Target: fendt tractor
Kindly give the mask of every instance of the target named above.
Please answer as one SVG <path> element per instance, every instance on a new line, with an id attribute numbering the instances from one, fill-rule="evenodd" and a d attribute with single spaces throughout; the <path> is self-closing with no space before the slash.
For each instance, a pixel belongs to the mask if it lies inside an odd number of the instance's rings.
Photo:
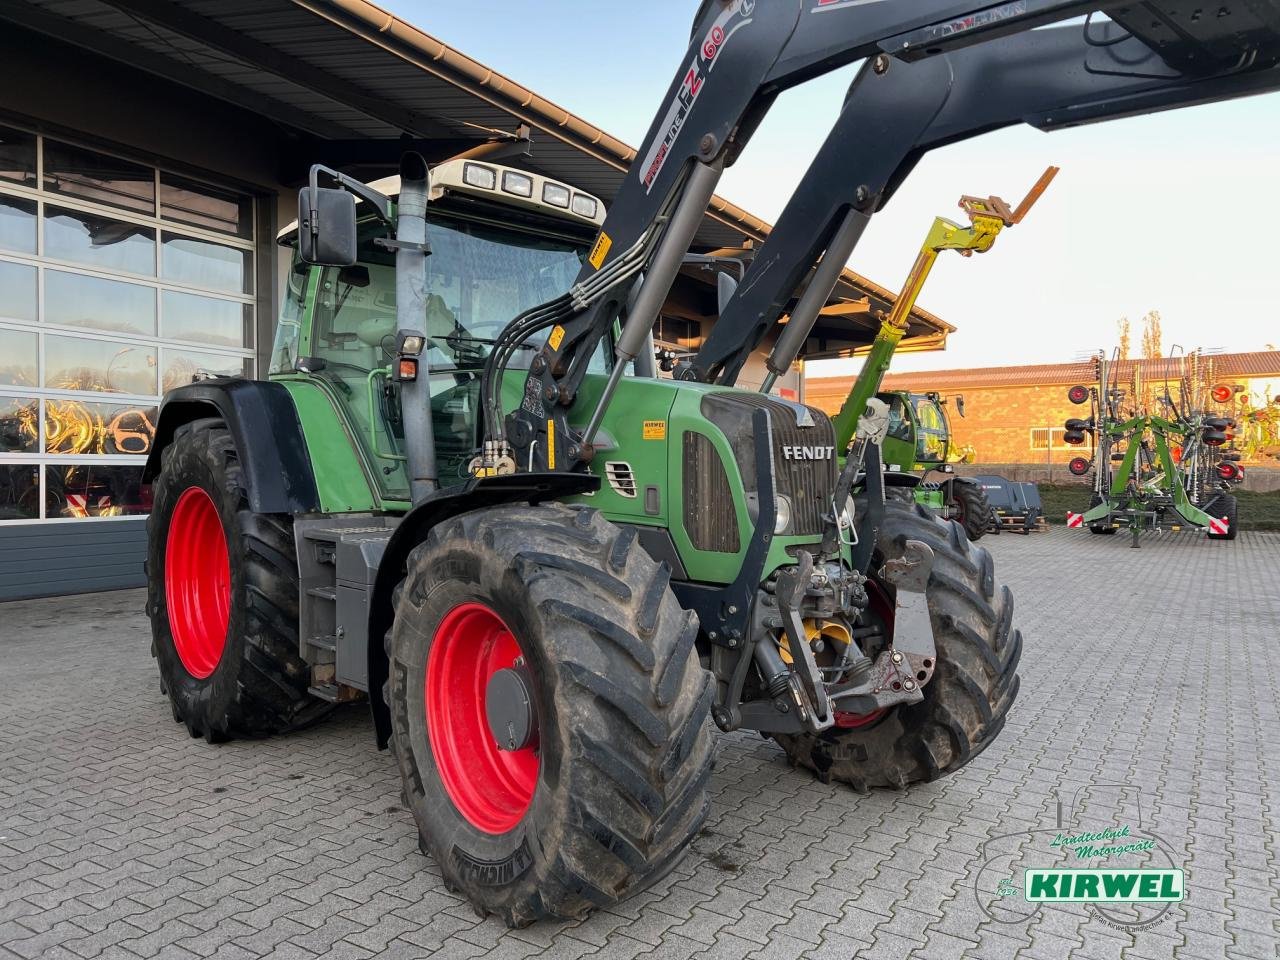
<path id="1" fill-rule="evenodd" d="M 1216 3 L 1230 16 L 1193 16 L 1193 3 L 1130 3 L 1082 21 L 1093 5 L 1062 0 L 870 2 L 860 0 L 703 0 L 681 66 L 605 216 L 573 186 L 475 161 L 429 171 L 419 155 L 405 154 L 394 198 L 320 166 L 300 193 L 297 248 L 268 382 L 218 378 L 181 387 L 165 397 L 145 475 L 153 481 L 148 606 L 161 677 L 176 719 L 208 740 L 279 733 L 312 722 L 338 701 L 368 697 L 378 746 L 391 746 L 423 848 L 478 910 L 521 925 L 546 916 L 577 917 L 624 896 L 670 869 L 705 820 L 712 757 L 709 717 L 723 730 L 754 730 L 775 739 L 795 763 L 854 788 L 903 787 L 957 770 L 994 742 L 1017 692 L 1022 640 L 988 554 L 924 508 L 884 495 L 885 406 L 868 401 L 840 469 L 833 421 L 810 407 L 733 387 L 744 360 L 775 327 L 783 328 L 767 362 L 775 375 L 787 371 L 867 223 L 926 150 L 1021 121 L 1046 130 L 1280 88 L 1280 10 L 1272 0 Z M 856 60 L 864 60 L 830 133 L 700 349 L 667 380 L 654 377 L 650 331 L 720 178 L 781 91 Z M 873 401 L 884 364 L 874 364 L 861 387 Z M 974 228 L 1003 223 L 990 209 L 974 209 Z"/>
<path id="2" fill-rule="evenodd" d="M 1135 370 L 1131 396 L 1120 386 L 1118 350 L 1109 361 L 1100 354 L 1094 360 L 1096 386 L 1077 385 L 1069 387 L 1068 398 L 1074 404 L 1089 404 L 1089 417 L 1067 419 L 1063 439 L 1078 446 L 1088 438 L 1093 444 L 1092 457 L 1074 457 L 1067 467 L 1075 476 L 1092 476 L 1092 495 L 1087 512 L 1067 514 L 1068 527 L 1087 527 L 1092 534 L 1113 534 L 1120 529 L 1128 529 L 1135 549 L 1144 530 L 1181 530 L 1183 526 L 1203 531 L 1208 539 L 1235 540 L 1238 531 L 1237 500 L 1230 490 L 1245 477 L 1240 452 L 1229 445 L 1237 425 L 1234 418 L 1209 409 L 1206 400 L 1228 404 L 1235 394 L 1229 385 L 1218 385 L 1207 391 L 1190 382 L 1183 357 L 1178 400 L 1174 399 L 1167 380 L 1156 398 L 1158 413 L 1148 408 L 1139 372 Z"/>
<path id="3" fill-rule="evenodd" d="M 934 392 L 919 393 L 896 391 L 878 393 L 877 397 L 889 407 L 889 426 L 883 445 L 884 462 L 888 471 L 912 476 L 916 481 L 912 489 L 915 501 L 944 519 L 956 520 L 971 541 L 976 541 L 998 524 L 982 485 L 974 478 L 956 476 L 952 459 L 952 437 L 947 409 L 947 399 Z M 956 410 L 963 417 L 963 397 L 956 397 Z M 941 480 L 930 479 L 934 472 L 943 475 Z"/>

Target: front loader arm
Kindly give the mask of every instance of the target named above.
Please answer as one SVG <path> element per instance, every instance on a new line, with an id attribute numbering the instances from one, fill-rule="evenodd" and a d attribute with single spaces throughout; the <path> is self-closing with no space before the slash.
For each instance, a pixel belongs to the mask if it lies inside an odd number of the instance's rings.
<path id="1" fill-rule="evenodd" d="M 1264 69 L 1215 73 L 1181 73 L 1169 69 L 1144 41 L 1133 35 L 1101 48 L 1075 25 L 1049 28 L 1011 36 L 911 63 L 885 57 L 869 60 L 852 83 L 838 119 L 697 355 L 684 372 L 685 378 L 732 385 L 746 360 L 784 316 L 789 302 L 817 259 L 834 255 L 833 269 L 823 271 L 821 261 L 784 326 L 767 364 L 771 376 L 788 371 L 839 278 L 841 269 L 869 220 L 928 150 L 1022 122 L 1045 131 L 1266 91 L 1280 85 L 1274 53 Z"/>
<path id="2" fill-rule="evenodd" d="M 688 51 L 569 295 L 511 323 L 501 338 L 512 344 L 549 329 L 545 343 L 530 365 L 521 406 L 505 423 L 496 404 L 503 343 L 496 345 L 486 376 L 486 455 L 480 468 L 489 470 L 509 446 L 520 469 L 580 469 L 592 458 L 591 440 L 627 363 L 639 355 L 724 167 L 736 157 L 779 91 L 860 58 L 868 58 L 833 132 L 729 304 L 695 365 L 695 375 L 731 382 L 742 360 L 779 318 L 788 299 L 823 249 L 840 253 L 830 263 L 840 266 L 865 223 L 926 150 L 1020 121 L 1049 129 L 1280 87 L 1280 12 L 1266 20 L 1261 33 L 1240 34 L 1240 42 L 1254 45 L 1227 68 L 1220 56 L 1195 74 L 1167 65 L 1142 38 L 1120 36 L 1102 47 L 1075 26 L 1028 32 L 1030 28 L 1087 11 L 1096 4 L 1050 0 L 1024 0 L 1001 4 L 928 0 L 909 3 L 838 0 L 710 0 L 702 5 Z M 613 376 L 584 429 L 572 429 L 567 420 L 594 348 L 619 318 L 623 321 Z"/>

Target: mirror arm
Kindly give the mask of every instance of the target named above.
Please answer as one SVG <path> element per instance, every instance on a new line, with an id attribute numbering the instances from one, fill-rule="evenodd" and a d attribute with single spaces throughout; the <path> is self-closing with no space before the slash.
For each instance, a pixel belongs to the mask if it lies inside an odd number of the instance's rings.
<path id="1" fill-rule="evenodd" d="M 383 222 L 389 226 L 394 226 L 390 211 L 390 201 L 388 197 L 353 178 L 341 172 L 319 164 L 311 166 L 309 184 L 313 190 L 317 188 L 319 175 L 323 173 L 344 189 L 369 203 Z"/>

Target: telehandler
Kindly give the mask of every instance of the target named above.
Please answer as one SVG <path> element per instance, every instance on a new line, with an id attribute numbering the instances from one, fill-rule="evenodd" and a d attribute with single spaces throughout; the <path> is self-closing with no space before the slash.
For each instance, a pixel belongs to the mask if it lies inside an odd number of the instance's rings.
<path id="1" fill-rule="evenodd" d="M 889 426 L 883 445 L 885 470 L 912 478 L 913 499 L 941 518 L 956 520 L 971 541 L 977 541 L 998 523 L 983 487 L 973 478 L 957 476 L 950 458 L 952 451 L 952 437 L 946 399 L 933 392 L 892 391 L 877 393 L 876 397 L 889 406 Z M 963 398 L 958 396 L 956 409 L 963 415 Z M 930 480 L 933 473 L 942 473 L 942 480 Z"/>
<path id="2" fill-rule="evenodd" d="M 1193 3 L 1127 3 L 1080 23 L 1095 5 L 1061 0 L 872 2 L 860 0 L 703 0 L 679 69 L 592 243 L 578 240 L 594 208 L 570 186 L 485 164 L 429 173 L 417 155 L 405 155 L 395 198 L 321 167 L 300 194 L 298 249 L 269 382 L 210 379 L 168 394 L 145 475 L 155 483 L 148 566 L 154 651 L 175 718 L 209 740 L 276 733 L 313 721 L 334 702 L 368 695 L 379 746 L 391 745 L 424 849 L 476 908 L 518 926 L 546 916 L 575 917 L 625 896 L 670 869 L 704 821 L 713 756 L 708 716 L 723 730 L 754 729 L 777 740 L 794 762 L 860 790 L 931 780 L 965 765 L 994 742 L 1017 692 L 1021 638 L 988 554 L 924 508 L 884 496 L 884 409 L 868 402 L 841 470 L 833 422 L 817 410 L 731 387 L 745 358 L 788 311 L 769 369 L 785 372 L 864 228 L 925 150 L 1021 121 L 1046 130 L 1280 87 L 1280 11 L 1272 0 L 1222 1 L 1227 17 L 1193 17 Z M 781 90 L 863 59 L 835 126 L 699 352 L 672 381 L 650 377 L 649 332 L 718 181 Z M 581 216 L 555 240 L 541 200 Z M 474 199 L 485 190 L 531 200 L 527 213 Z M 864 383 L 873 399 L 883 366 Z"/>

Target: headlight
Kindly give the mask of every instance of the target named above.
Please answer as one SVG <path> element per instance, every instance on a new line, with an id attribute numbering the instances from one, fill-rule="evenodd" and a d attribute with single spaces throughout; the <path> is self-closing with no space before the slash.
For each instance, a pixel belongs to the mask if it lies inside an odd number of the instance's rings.
<path id="1" fill-rule="evenodd" d="M 571 208 L 572 212 L 578 215 L 590 219 L 596 218 L 598 208 L 597 201 L 592 197 L 581 194 L 574 194 L 572 199 Z"/>
<path id="2" fill-rule="evenodd" d="M 493 168 L 472 163 L 464 164 L 463 177 L 464 182 L 471 186 L 483 189 L 494 189 L 496 185 L 496 172 Z"/>
<path id="3" fill-rule="evenodd" d="M 543 201 L 548 204 L 563 208 L 568 208 L 570 203 L 570 192 L 568 188 L 558 184 L 550 182 L 545 182 L 543 189 Z"/>
<path id="4" fill-rule="evenodd" d="M 774 531 L 774 535 L 782 535 L 790 528 L 792 521 L 792 507 L 790 499 L 786 495 L 777 494 L 776 499 L 776 515 Z"/>
<path id="5" fill-rule="evenodd" d="M 502 187 L 503 191 L 516 195 L 528 198 L 532 198 L 533 182 L 529 176 L 513 171 L 504 171 L 502 178 Z"/>

